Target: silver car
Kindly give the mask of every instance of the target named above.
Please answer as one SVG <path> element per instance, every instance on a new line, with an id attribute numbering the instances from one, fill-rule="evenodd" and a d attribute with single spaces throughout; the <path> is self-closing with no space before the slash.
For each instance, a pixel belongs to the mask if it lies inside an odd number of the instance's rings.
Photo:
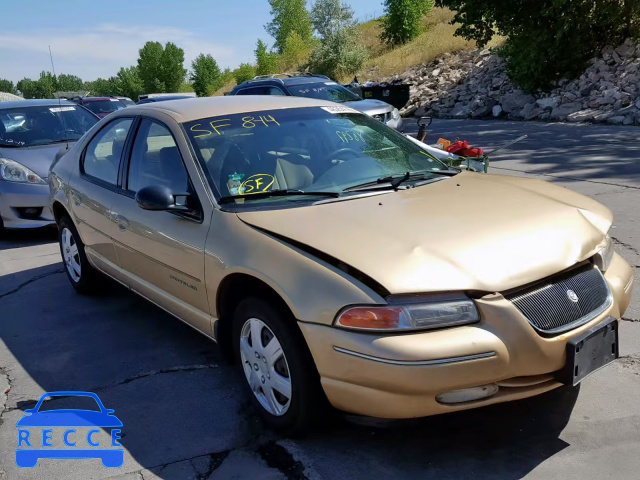
<path id="1" fill-rule="evenodd" d="M 384 123 L 390 127 L 400 131 L 403 122 L 398 109 L 382 101 L 374 99 L 364 99 L 338 83 L 323 75 L 305 74 L 286 74 L 259 76 L 244 82 L 234 88 L 229 95 L 252 95 L 295 96 L 337 102 L 368 115 Z"/>
<path id="2" fill-rule="evenodd" d="M 42 227 L 56 223 L 48 205 L 49 189 L 47 182 L 48 172 L 58 153 L 68 144 L 73 144 L 87 131 L 98 122 L 99 118 L 84 108 L 72 102 L 53 100 L 24 100 L 0 103 L 0 231 L 4 228 L 17 229 Z"/>

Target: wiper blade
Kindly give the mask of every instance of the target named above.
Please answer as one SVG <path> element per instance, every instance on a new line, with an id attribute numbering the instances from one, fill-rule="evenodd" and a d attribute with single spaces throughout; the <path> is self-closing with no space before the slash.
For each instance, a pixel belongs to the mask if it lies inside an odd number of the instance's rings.
<path id="1" fill-rule="evenodd" d="M 14 143 L 0 143 L 0 148 L 18 148 L 26 146 Z"/>
<path id="2" fill-rule="evenodd" d="M 381 177 L 374 181 L 368 182 L 350 187 L 342 191 L 345 192 L 349 192 L 365 190 L 386 189 L 396 189 L 403 183 L 410 180 L 430 178 L 428 176 L 435 176 L 439 175 L 452 176 L 460 172 L 456 170 L 426 170 L 422 171 L 408 172 L 401 174 Z"/>
<path id="3" fill-rule="evenodd" d="M 248 200 L 272 197 L 293 196 L 319 196 L 335 198 L 339 197 L 340 193 L 336 192 L 318 191 L 306 191 L 294 189 L 283 189 L 281 190 L 276 190 L 251 194 L 236 195 L 224 196 L 219 199 L 219 204 L 230 203 L 239 199 L 243 199 Z"/>

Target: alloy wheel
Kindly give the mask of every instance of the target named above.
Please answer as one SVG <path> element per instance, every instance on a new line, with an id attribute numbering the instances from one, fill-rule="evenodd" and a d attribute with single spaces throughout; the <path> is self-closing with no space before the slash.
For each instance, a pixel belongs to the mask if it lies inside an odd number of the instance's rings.
<path id="1" fill-rule="evenodd" d="M 65 266 L 72 280 L 76 283 L 80 281 L 81 275 L 81 265 L 80 256 L 78 250 L 78 246 L 73 234 L 66 226 L 62 231 L 61 235 L 62 253 Z"/>
<path id="2" fill-rule="evenodd" d="M 246 378 L 253 393 L 261 405 L 266 411 L 275 416 L 284 415 L 290 407 L 292 394 L 292 386 L 289 368 L 284 352 L 279 341 L 271 329 L 259 319 L 251 318 L 244 323 L 240 336 L 240 353 Z"/>

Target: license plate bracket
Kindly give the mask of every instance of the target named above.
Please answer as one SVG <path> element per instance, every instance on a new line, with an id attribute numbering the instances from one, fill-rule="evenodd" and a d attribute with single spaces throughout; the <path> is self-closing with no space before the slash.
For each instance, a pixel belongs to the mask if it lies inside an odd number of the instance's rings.
<path id="1" fill-rule="evenodd" d="M 614 361 L 619 357 L 618 331 L 618 321 L 612 317 L 607 317 L 605 320 L 583 334 L 568 341 L 566 347 L 566 366 L 557 373 L 558 380 L 563 383 L 574 386 L 578 384 L 587 376 Z"/>

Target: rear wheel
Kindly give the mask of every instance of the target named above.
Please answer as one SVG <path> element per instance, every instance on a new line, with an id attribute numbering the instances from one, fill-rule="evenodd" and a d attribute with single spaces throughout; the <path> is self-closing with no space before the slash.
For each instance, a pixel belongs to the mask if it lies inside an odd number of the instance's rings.
<path id="1" fill-rule="evenodd" d="M 60 249 L 66 273 L 73 287 L 80 293 L 86 294 L 94 292 L 99 285 L 100 275 L 89 263 L 85 253 L 84 246 L 81 240 L 74 224 L 67 216 L 61 218 L 58 224 Z"/>
<path id="2" fill-rule="evenodd" d="M 265 422 L 271 427 L 289 434 L 300 434 L 312 427 L 325 414 L 327 402 L 319 381 L 319 377 L 303 336 L 285 312 L 281 311 L 266 301 L 258 298 L 247 298 L 240 303 L 234 315 L 234 333 L 233 338 L 236 357 L 239 361 L 253 397 Z"/>

